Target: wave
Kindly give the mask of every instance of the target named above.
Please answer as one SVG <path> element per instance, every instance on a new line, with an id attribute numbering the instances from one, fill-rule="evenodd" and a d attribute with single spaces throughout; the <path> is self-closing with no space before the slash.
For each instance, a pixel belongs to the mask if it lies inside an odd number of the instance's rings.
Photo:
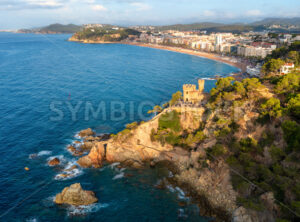
<path id="1" fill-rule="evenodd" d="M 174 191 L 175 193 L 175 189 L 170 185 L 168 185 L 166 186 L 169 191 L 173 193 Z"/>
<path id="2" fill-rule="evenodd" d="M 114 162 L 116 163 L 113 163 L 109 165 L 111 169 L 115 169 L 115 167 L 121 163 L 118 162 Z"/>
<path id="3" fill-rule="evenodd" d="M 190 198 L 186 197 L 186 194 L 185 193 L 181 188 L 177 187 L 175 189 L 178 193 L 178 198 L 182 200 L 187 200 Z"/>
<path id="4" fill-rule="evenodd" d="M 187 213 L 186 215 L 184 209 L 180 208 L 178 211 L 178 217 L 183 218 L 187 218 L 188 217 Z"/>
<path id="5" fill-rule="evenodd" d="M 125 174 L 123 173 L 125 172 L 121 172 L 121 173 L 116 175 L 111 179 L 115 180 L 123 178 Z"/>
<path id="6" fill-rule="evenodd" d="M 34 217 L 27 219 L 26 222 L 38 222 L 38 219 Z"/>
<path id="7" fill-rule="evenodd" d="M 76 160 L 70 160 L 72 161 L 68 161 L 63 170 L 53 178 L 56 180 L 66 180 L 74 178 L 79 176 L 83 174 L 83 170 L 82 169 L 78 167 Z"/>
<path id="8" fill-rule="evenodd" d="M 95 203 L 97 204 L 86 205 L 88 206 L 83 205 L 77 206 L 69 206 L 67 209 L 68 213 L 67 211 L 68 216 L 76 216 L 85 215 L 87 214 L 96 212 L 102 208 L 105 208 L 109 206 L 109 204 L 105 203 Z"/>
<path id="9" fill-rule="evenodd" d="M 34 153 L 29 155 L 29 159 L 32 159 L 38 157 L 44 156 L 48 156 L 52 154 L 52 151 L 46 150 L 44 150 L 37 153 Z"/>
<path id="10" fill-rule="evenodd" d="M 205 77 L 200 79 L 207 80 L 214 80 L 216 79 L 212 78 Z"/>

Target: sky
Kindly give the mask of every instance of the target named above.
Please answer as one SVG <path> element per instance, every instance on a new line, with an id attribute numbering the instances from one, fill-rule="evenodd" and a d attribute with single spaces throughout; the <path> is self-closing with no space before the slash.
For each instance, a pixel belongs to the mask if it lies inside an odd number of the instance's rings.
<path id="1" fill-rule="evenodd" d="M 151 25 L 182 24 L 201 22 L 221 22 L 225 23 L 240 22 L 250 22 L 259 20 L 268 17 L 300 17 L 300 0 L 0 0 L 0 29 L 11 29 L 39 27 L 54 23 L 70 24 L 68 23 L 79 24 L 98 23 L 120 25 Z"/>

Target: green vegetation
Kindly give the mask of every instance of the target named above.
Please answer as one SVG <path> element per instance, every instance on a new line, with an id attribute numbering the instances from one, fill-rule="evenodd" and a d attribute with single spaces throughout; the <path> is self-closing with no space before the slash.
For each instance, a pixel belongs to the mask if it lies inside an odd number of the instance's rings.
<path id="1" fill-rule="evenodd" d="M 278 74 L 282 65 L 286 64 L 285 63 L 282 59 L 278 58 L 279 59 L 271 59 L 264 64 L 262 68 L 262 72 L 265 73 L 273 73 Z"/>
<path id="2" fill-rule="evenodd" d="M 276 98 L 271 98 L 261 105 L 261 113 L 263 116 L 267 116 L 271 119 L 270 120 L 273 118 L 278 118 L 282 116 L 282 109 L 280 104 L 280 100 Z"/>
<path id="3" fill-rule="evenodd" d="M 212 159 L 223 155 L 226 154 L 226 150 L 222 144 L 217 144 L 212 147 L 207 149 L 206 150 L 206 151 L 209 156 L 210 157 L 212 157 L 209 159 Z"/>
<path id="4" fill-rule="evenodd" d="M 286 207 L 278 204 L 279 211 L 278 215 L 281 220 L 295 220 L 295 215 L 290 212 L 287 207 L 291 209 L 295 212 L 299 212 L 300 188 L 299 166 L 300 148 L 300 72 L 296 70 L 284 76 L 275 76 L 263 80 L 255 78 L 245 79 L 240 82 L 234 81 L 231 77 L 220 79 L 216 82 L 216 87 L 211 90 L 209 102 L 206 106 L 206 113 L 213 115 L 212 120 L 215 124 L 208 126 L 217 141 L 216 145 L 206 149 L 207 158 L 214 162 L 224 158 L 233 170 L 231 175 L 233 187 L 239 193 L 237 203 L 246 207 L 257 211 L 261 211 L 265 210 L 264 206 L 260 199 L 261 195 L 269 191 L 273 193 L 276 199 L 283 203 Z M 278 50 L 278 57 L 268 58 L 264 67 L 267 74 L 271 72 L 276 72 L 285 61 L 289 61 L 299 64 L 298 58 L 299 54 L 294 51 L 299 45 L 296 43 L 286 50 Z M 235 132 L 239 131 L 239 124 L 244 122 L 244 114 L 256 113 L 258 117 L 246 121 L 254 123 L 253 129 L 255 133 L 256 124 L 255 119 L 263 126 L 265 131 L 254 137 L 249 137 L 238 139 L 236 137 Z M 206 167 L 204 158 L 198 160 Z M 274 95 L 267 93 L 268 91 L 275 94 Z M 263 96 L 268 95 L 269 100 Z M 246 124 L 246 130 L 250 130 Z M 242 115 L 238 114 L 242 111 Z"/>
<path id="5" fill-rule="evenodd" d="M 46 32 L 63 33 L 74 33 L 79 31 L 83 28 L 82 27 L 77 25 L 71 24 L 66 25 L 58 24 L 51 24 L 51 25 L 44 27 L 39 30 L 41 32 Z"/>
<path id="6" fill-rule="evenodd" d="M 279 94 L 283 94 L 287 95 L 290 94 L 294 94 L 300 90 L 300 73 L 299 71 L 297 72 L 293 72 L 286 75 L 282 77 L 279 77 L 279 79 L 277 79 L 277 83 L 275 87 L 275 92 Z"/>
<path id="7" fill-rule="evenodd" d="M 284 133 L 284 137 L 288 145 L 289 150 L 292 151 L 292 150 L 296 151 L 300 151 L 300 125 L 295 121 L 287 120 L 283 122 L 281 127 Z"/>
<path id="8" fill-rule="evenodd" d="M 106 42 L 117 42 L 123 40 L 127 38 L 131 35 L 138 36 L 141 34 L 137 31 L 132 29 L 127 29 L 121 28 L 117 30 L 110 28 L 87 28 L 83 30 L 76 33 L 75 33 L 74 37 L 75 37 L 79 40 L 87 40 L 85 39 L 94 40 L 98 40 Z"/>
<path id="9" fill-rule="evenodd" d="M 180 119 L 178 112 L 174 111 L 163 114 L 159 119 L 159 129 L 169 129 L 175 132 L 179 132 L 181 130 Z"/>
<path id="10" fill-rule="evenodd" d="M 182 93 L 179 91 L 177 92 L 172 95 L 172 99 L 169 101 L 169 105 L 172 106 L 176 104 L 176 103 L 182 99 Z"/>
<path id="11" fill-rule="evenodd" d="M 157 106 L 154 106 L 153 110 L 150 110 L 147 112 L 148 114 L 155 113 L 155 115 L 161 112 L 162 112 L 162 107 L 158 106 L 160 105 L 155 105 Z"/>

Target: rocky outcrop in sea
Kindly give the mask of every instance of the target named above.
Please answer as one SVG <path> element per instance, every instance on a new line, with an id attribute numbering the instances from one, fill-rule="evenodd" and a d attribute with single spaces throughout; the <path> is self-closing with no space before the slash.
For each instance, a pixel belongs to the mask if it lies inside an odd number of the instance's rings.
<path id="1" fill-rule="evenodd" d="M 77 206 L 82 205 L 89 205 L 94 203 L 98 201 L 99 200 L 95 197 L 95 193 L 93 191 L 89 191 L 83 190 L 80 183 L 76 183 L 74 184 L 73 184 L 69 187 L 64 188 L 62 192 L 56 195 L 54 202 L 57 204 L 68 204 Z"/>

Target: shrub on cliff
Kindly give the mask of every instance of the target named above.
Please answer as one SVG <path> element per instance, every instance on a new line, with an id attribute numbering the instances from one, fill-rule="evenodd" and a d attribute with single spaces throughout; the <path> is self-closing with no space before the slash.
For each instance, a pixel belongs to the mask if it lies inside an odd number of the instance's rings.
<path id="1" fill-rule="evenodd" d="M 266 74 L 275 73 L 276 75 L 279 71 L 282 65 L 284 65 L 285 62 L 281 59 L 280 58 L 278 59 L 272 59 L 268 61 L 264 64 L 262 68 L 262 72 Z"/>
<path id="2" fill-rule="evenodd" d="M 182 93 L 179 91 L 177 92 L 172 95 L 172 99 L 169 101 L 169 105 L 172 106 L 176 104 L 176 103 L 182 99 Z"/>
<path id="3" fill-rule="evenodd" d="M 286 120 L 281 126 L 282 129 L 284 133 L 284 138 L 288 145 L 289 151 L 293 151 L 292 150 L 296 151 L 300 151 L 300 126 L 297 122 L 289 120 Z"/>
<path id="4" fill-rule="evenodd" d="M 294 97 L 293 97 L 288 101 L 287 108 L 289 112 L 289 114 L 299 119 L 300 119 L 300 93 L 298 94 Z"/>
<path id="5" fill-rule="evenodd" d="M 263 116 L 267 116 L 271 119 L 270 120 L 273 118 L 278 118 L 282 116 L 282 109 L 280 104 L 280 100 L 276 98 L 271 98 L 261 105 L 261 113 Z"/>
<path id="6" fill-rule="evenodd" d="M 133 122 L 131 123 L 130 123 L 126 125 L 126 129 L 131 129 L 129 130 L 134 129 L 138 126 L 138 123 L 137 122 Z"/>
<path id="7" fill-rule="evenodd" d="M 275 92 L 280 94 L 284 94 L 286 95 L 292 93 L 294 94 L 295 93 L 300 90 L 300 84 L 299 86 L 300 80 L 300 72 L 298 71 L 294 72 L 293 72 L 286 75 L 278 81 L 276 86 L 275 88 Z"/>
<path id="8" fill-rule="evenodd" d="M 179 114 L 179 113 L 174 110 L 175 111 L 168 112 L 160 116 L 159 121 L 159 128 L 162 129 L 169 129 L 175 132 L 179 132 L 181 129 Z"/>
<path id="9" fill-rule="evenodd" d="M 220 144 L 217 144 L 212 147 L 207 149 L 206 150 L 207 155 L 208 153 L 209 158 L 213 160 L 215 158 L 217 158 L 227 153 L 226 149 L 225 149 L 224 145 Z"/>

